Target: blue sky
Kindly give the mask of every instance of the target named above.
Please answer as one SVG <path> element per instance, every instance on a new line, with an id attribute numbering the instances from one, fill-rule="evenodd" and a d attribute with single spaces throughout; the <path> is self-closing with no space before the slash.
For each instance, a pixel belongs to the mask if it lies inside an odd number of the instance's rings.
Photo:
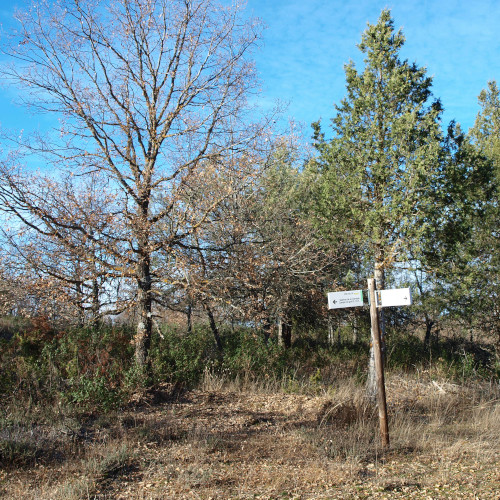
<path id="1" fill-rule="evenodd" d="M 356 46 L 368 22 L 376 23 L 382 9 L 390 7 L 396 28 L 402 28 L 407 40 L 401 56 L 427 68 L 434 79 L 434 96 L 441 98 L 444 109 L 444 125 L 454 118 L 466 129 L 473 125 L 478 109 L 477 96 L 491 78 L 500 81 L 500 0 L 423 0 L 419 1 L 403 0 L 364 0 L 352 1 L 330 0 L 247 0 L 247 14 L 261 18 L 267 27 L 262 47 L 256 52 L 255 57 L 264 93 L 259 100 L 264 109 L 271 108 L 276 99 L 289 103 L 284 118 L 291 118 L 304 126 L 307 135 L 312 121 L 322 118 L 325 126 L 333 115 L 333 104 L 340 101 L 345 93 L 344 64 L 352 58 L 361 69 L 361 55 Z M 34 123 L 31 117 L 12 105 L 12 92 L 0 87 L 0 124 L 5 127 L 21 128 Z M 11 17 L 14 5 L 23 6 L 29 2 L 0 0 L 0 21 L 5 27 Z M 36 122 L 43 126 L 43 119 Z"/>
<path id="2" fill-rule="evenodd" d="M 473 125 L 478 110 L 477 97 L 488 81 L 494 79 L 500 82 L 500 0 L 392 0 L 357 0 L 352 1 L 328 0 L 247 0 L 247 10 L 262 19 L 267 26 L 264 36 L 264 46 L 256 54 L 257 65 L 263 82 L 267 106 L 275 99 L 290 101 L 286 115 L 307 125 L 321 117 L 325 126 L 334 113 L 333 104 L 338 102 L 345 96 L 345 76 L 343 67 L 351 58 L 361 69 L 362 55 L 357 47 L 367 23 L 375 24 L 383 8 L 390 8 L 397 29 L 401 28 L 407 39 L 401 57 L 426 67 L 429 75 L 433 76 L 433 93 L 440 98 L 445 109 L 443 125 L 454 119 L 467 129 Z"/>

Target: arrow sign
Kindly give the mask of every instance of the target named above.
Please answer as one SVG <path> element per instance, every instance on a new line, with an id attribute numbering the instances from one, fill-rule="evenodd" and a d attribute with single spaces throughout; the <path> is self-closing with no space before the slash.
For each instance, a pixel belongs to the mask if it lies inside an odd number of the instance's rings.
<path id="1" fill-rule="evenodd" d="M 396 289 L 380 290 L 376 291 L 376 297 L 377 307 L 383 307 L 406 306 L 412 304 L 412 297 L 410 288 L 402 288 L 400 289 Z"/>
<path id="2" fill-rule="evenodd" d="M 329 309 L 345 308 L 363 306 L 363 293 L 361 289 L 352 291 L 332 292 L 328 293 L 328 305 Z"/>

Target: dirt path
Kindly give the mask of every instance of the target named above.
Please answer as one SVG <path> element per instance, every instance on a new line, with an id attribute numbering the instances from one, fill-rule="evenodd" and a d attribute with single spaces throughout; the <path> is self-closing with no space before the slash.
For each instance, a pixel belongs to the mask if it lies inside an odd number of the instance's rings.
<path id="1" fill-rule="evenodd" d="M 428 384 L 415 394 L 406 391 L 407 398 L 391 397 L 393 445 L 385 454 L 377 447 L 377 423 L 372 410 L 366 406 L 342 397 L 212 391 L 191 391 L 172 399 L 166 392 L 111 418 L 91 421 L 74 439 L 74 453 L 33 467 L 0 472 L 0 492 L 4 498 L 43 498 L 174 499 L 193 498 L 210 499 L 290 498 L 303 499 L 368 498 L 445 498 L 500 499 L 500 452 L 497 439 L 486 439 L 499 428 L 478 427 L 471 410 L 453 414 L 457 399 L 452 387 L 437 389 Z M 485 409 L 493 420 L 499 415 L 497 401 Z M 437 421 L 434 415 L 441 415 L 447 407 L 450 414 Z M 429 401 L 430 393 L 435 400 L 426 406 L 422 393 Z"/>

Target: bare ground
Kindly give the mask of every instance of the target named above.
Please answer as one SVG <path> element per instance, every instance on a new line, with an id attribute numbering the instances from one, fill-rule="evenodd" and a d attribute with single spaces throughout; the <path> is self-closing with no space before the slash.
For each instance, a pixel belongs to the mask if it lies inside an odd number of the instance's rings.
<path id="1" fill-rule="evenodd" d="M 126 409 L 112 416 L 89 418 L 83 422 L 69 419 L 53 425 L 11 430 L 12 441 L 35 442 L 32 464 L 26 463 L 0 470 L 0 497 L 11 499 L 65 499 L 88 498 L 113 499 L 260 499 L 413 498 L 424 499 L 447 498 L 500 499 L 500 409 L 497 387 L 465 387 L 443 382 L 410 379 L 399 374 L 388 377 L 387 389 L 390 418 L 391 448 L 383 452 L 378 444 L 376 411 L 363 400 L 361 388 L 347 383 L 326 393 L 311 395 L 281 393 L 209 383 L 201 390 L 177 393 L 167 386 L 139 398 Z"/>

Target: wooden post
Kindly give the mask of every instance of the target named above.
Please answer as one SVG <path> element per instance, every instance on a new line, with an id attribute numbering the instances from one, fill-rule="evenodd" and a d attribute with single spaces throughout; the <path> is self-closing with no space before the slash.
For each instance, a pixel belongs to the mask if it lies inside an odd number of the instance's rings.
<path id="1" fill-rule="evenodd" d="M 377 307 L 376 302 L 375 291 L 376 287 L 374 279 L 368 279 L 368 287 L 370 299 L 370 311 L 372 335 L 373 346 L 374 352 L 375 368 L 377 380 L 377 397 L 382 448 L 389 448 L 389 436 L 387 411 L 383 363 L 381 347 L 380 331 Z"/>

